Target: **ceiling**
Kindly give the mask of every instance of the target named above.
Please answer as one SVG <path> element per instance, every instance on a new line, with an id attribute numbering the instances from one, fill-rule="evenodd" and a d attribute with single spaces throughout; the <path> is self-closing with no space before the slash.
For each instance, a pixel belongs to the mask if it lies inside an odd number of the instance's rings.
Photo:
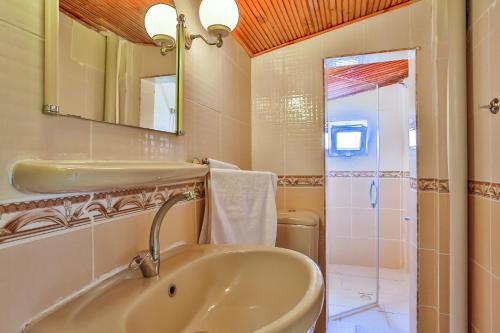
<path id="1" fill-rule="evenodd" d="M 250 56 L 256 56 L 274 49 L 294 43 L 359 20 L 407 5 L 418 0 L 260 0 L 236 0 L 239 6 L 240 18 L 238 25 L 232 34 Z M 144 15 L 148 7 L 156 3 L 172 3 L 174 0 L 60 0 L 60 7 L 63 12 L 99 30 L 109 30 L 133 42 L 140 43 L 151 43 L 151 40 L 146 33 L 143 24 Z"/>
<path id="2" fill-rule="evenodd" d="M 277 0 L 237 0 L 240 12 L 240 20 L 233 34 L 250 56 L 255 56 L 308 38 L 313 36 L 359 20 L 410 4 L 415 0 L 289 0 L 285 1 Z"/>
<path id="3" fill-rule="evenodd" d="M 400 60 L 374 63 L 330 68 L 327 71 L 327 88 L 328 86 L 327 96 L 329 100 L 345 97 L 374 89 L 376 84 L 379 88 L 397 83 L 408 77 L 409 68 L 408 65 L 408 60 Z"/>
<path id="4" fill-rule="evenodd" d="M 159 2 L 166 3 L 172 3 L 172 0 L 59 0 L 59 6 L 62 11 L 71 16 L 98 30 L 109 30 L 135 43 L 152 43 L 144 28 L 143 22 L 145 13 L 151 5 Z"/>

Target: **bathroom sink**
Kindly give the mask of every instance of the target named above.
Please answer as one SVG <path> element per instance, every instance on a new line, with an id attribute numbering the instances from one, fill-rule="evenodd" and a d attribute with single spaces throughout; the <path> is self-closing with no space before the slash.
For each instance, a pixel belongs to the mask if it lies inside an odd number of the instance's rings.
<path id="1" fill-rule="evenodd" d="M 315 263 L 306 256 L 290 250 L 266 247 L 230 245 L 184 245 L 167 252 L 162 258 L 159 277 L 145 278 L 137 271 L 125 271 L 106 281 L 35 323 L 28 325 L 26 333 L 80 333 L 89 332 L 166 333 L 173 332 L 200 333 L 291 332 L 306 333 L 315 323 L 322 308 L 324 291 L 322 275 Z"/>

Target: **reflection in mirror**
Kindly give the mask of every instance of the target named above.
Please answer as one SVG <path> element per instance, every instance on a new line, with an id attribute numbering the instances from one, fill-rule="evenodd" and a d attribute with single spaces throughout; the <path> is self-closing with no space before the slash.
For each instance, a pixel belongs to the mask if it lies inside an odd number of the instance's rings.
<path id="1" fill-rule="evenodd" d="M 59 21 L 59 65 L 60 109 L 59 114 L 76 116 L 87 119 L 176 133 L 177 129 L 176 90 L 176 52 L 171 52 L 162 57 L 155 45 L 132 42 L 110 31 L 100 29 L 73 18 L 71 14 L 61 11 Z"/>
<path id="2" fill-rule="evenodd" d="M 170 132 L 175 129 L 176 123 L 175 89 L 176 81 L 175 75 L 171 75 L 167 76 L 163 76 L 141 79 L 140 94 L 140 127 L 149 128 L 153 128 L 158 130 Z"/>

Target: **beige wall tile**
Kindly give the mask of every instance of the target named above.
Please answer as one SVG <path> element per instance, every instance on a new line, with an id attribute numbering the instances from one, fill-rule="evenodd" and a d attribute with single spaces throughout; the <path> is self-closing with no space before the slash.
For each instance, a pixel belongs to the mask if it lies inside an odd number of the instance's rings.
<path id="1" fill-rule="evenodd" d="M 355 234 L 355 230 L 354 225 L 351 233 L 351 208 L 331 208 L 327 206 L 326 210 L 326 214 L 330 217 L 327 223 L 329 224 L 327 227 L 331 232 L 332 237 L 351 237 L 351 234 Z"/>
<path id="2" fill-rule="evenodd" d="M 450 220 L 449 195 L 448 193 L 438 194 L 439 202 L 439 218 L 438 222 L 439 244 L 439 253 L 449 254 L 450 250 Z"/>
<path id="3" fill-rule="evenodd" d="M 44 0 L 18 0 L 16 1 L 2 1 L 0 4 L 1 19 L 6 22 L 16 27 L 20 28 L 40 37 L 44 38 L 44 16 L 40 15 L 44 10 Z"/>
<path id="4" fill-rule="evenodd" d="M 418 307 L 418 319 L 417 328 L 418 332 L 433 333 L 438 332 L 438 316 L 436 308 L 426 307 Z"/>
<path id="5" fill-rule="evenodd" d="M 380 238 L 385 239 L 398 240 L 403 239 L 402 237 L 401 228 L 402 224 L 401 217 L 401 211 L 399 210 L 384 209 L 380 209 Z"/>
<path id="6" fill-rule="evenodd" d="M 197 235 L 196 233 L 196 238 L 200 238 L 199 237 L 203 223 L 205 208 L 206 199 L 201 199 L 196 201 L 195 206 L 195 215 L 196 229 Z"/>
<path id="7" fill-rule="evenodd" d="M 491 272 L 500 278 L 500 202 L 493 201 L 492 204 L 491 232 L 491 261 L 492 263 Z"/>
<path id="8" fill-rule="evenodd" d="M 376 216 L 376 211 L 373 209 L 364 209 L 352 208 L 352 237 L 357 238 L 376 238 L 377 225 Z"/>
<path id="9" fill-rule="evenodd" d="M 419 269 L 418 292 L 418 297 L 419 305 L 426 306 L 430 306 L 434 307 L 437 306 L 437 297 L 436 293 L 438 285 L 437 276 L 437 257 L 433 250 L 422 250 L 422 249 L 418 251 L 419 257 L 419 264 L 418 271 Z"/>
<path id="10" fill-rule="evenodd" d="M 344 178 L 336 177 L 327 177 L 326 182 L 326 205 L 332 207 L 338 207 L 351 208 L 351 178 L 349 177 Z"/>
<path id="11" fill-rule="evenodd" d="M 440 314 L 449 314 L 449 308 L 450 286 L 450 255 L 445 255 L 439 254 L 439 278 L 438 283 L 439 299 L 438 310 Z"/>
<path id="12" fill-rule="evenodd" d="M 386 179 L 382 178 L 380 181 L 380 208 L 383 209 L 385 208 L 390 209 L 401 209 L 401 179 Z"/>
<path id="13" fill-rule="evenodd" d="M 437 207 L 436 203 L 437 199 L 437 194 L 432 192 L 420 192 L 418 195 L 418 227 L 419 247 L 426 249 L 434 249 L 436 246 L 436 215 Z"/>
<path id="14" fill-rule="evenodd" d="M 285 187 L 286 194 L 285 195 L 286 208 L 305 209 L 311 210 L 315 212 L 323 219 L 324 213 L 324 187 L 305 187 L 301 188 L 295 187 Z"/>
<path id="15" fill-rule="evenodd" d="M 471 263 L 469 267 L 470 277 L 469 287 L 470 307 L 470 321 L 473 326 L 476 327 L 479 332 L 491 332 L 491 312 L 492 300 L 491 277 L 489 273 L 478 265 L 473 263 Z"/>
<path id="16" fill-rule="evenodd" d="M 368 209 L 371 207 L 370 202 L 369 191 L 372 180 L 367 178 L 352 178 L 352 207 Z"/>
<path id="17" fill-rule="evenodd" d="M 500 279 L 496 277 L 492 277 L 492 315 L 493 313 L 492 320 L 492 332 L 500 332 L 500 316 L 498 315 L 500 312 Z"/>
<path id="18" fill-rule="evenodd" d="M 491 248 L 490 238 L 491 228 L 491 201 L 485 198 L 474 196 L 469 196 L 469 242 L 470 246 L 469 253 L 470 258 L 477 261 L 482 266 L 490 270 Z"/>
<path id="19" fill-rule="evenodd" d="M 285 187 L 279 187 L 277 188 L 276 197 L 276 201 L 277 209 L 284 209 L 285 207 Z"/>
<path id="20" fill-rule="evenodd" d="M 441 333 L 450 333 L 450 316 L 445 314 L 439 314 L 439 328 L 438 332 Z"/>
<path id="21" fill-rule="evenodd" d="M 381 267 L 385 268 L 396 269 L 400 269 L 403 267 L 402 265 L 401 242 L 398 240 L 380 240 L 380 263 Z"/>
<path id="22" fill-rule="evenodd" d="M 0 303 L 0 332 L 20 332 L 23 325 L 31 318 L 62 298 L 77 291 L 92 281 L 92 236 L 90 227 L 82 230 L 56 235 L 26 243 L 19 244 L 0 250 L 0 264 L 2 268 L 0 272 L 0 293 L 2 297 Z"/>
<path id="23" fill-rule="evenodd" d="M 95 264 L 95 273 L 97 277 L 107 273 L 117 267 L 128 264 L 130 261 L 139 251 L 147 249 L 149 244 L 149 233 L 151 225 L 155 212 L 150 212 L 136 215 L 131 217 L 119 218 L 113 221 L 100 224 L 95 227 L 94 238 Z M 198 227 L 195 218 L 195 202 L 186 203 L 174 206 L 165 217 L 160 230 L 160 242 L 162 250 L 178 242 L 188 243 L 192 244 L 197 243 Z M 109 239 L 113 239 L 112 243 Z"/>

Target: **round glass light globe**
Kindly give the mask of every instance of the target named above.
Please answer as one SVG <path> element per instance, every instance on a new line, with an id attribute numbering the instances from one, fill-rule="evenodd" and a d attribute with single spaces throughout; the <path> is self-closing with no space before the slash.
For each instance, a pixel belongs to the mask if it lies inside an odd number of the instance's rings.
<path id="1" fill-rule="evenodd" d="M 144 23 L 146 31 L 151 38 L 153 39 L 158 36 L 165 35 L 170 37 L 176 40 L 177 13 L 175 8 L 169 5 L 165 4 L 157 4 L 150 7 L 147 11 L 144 18 Z"/>
<path id="2" fill-rule="evenodd" d="M 232 32 L 237 25 L 239 18 L 239 10 L 235 0 L 202 0 L 199 11 L 200 20 L 204 28 L 209 31 L 211 26 L 215 26 L 222 25 L 228 27 Z"/>

